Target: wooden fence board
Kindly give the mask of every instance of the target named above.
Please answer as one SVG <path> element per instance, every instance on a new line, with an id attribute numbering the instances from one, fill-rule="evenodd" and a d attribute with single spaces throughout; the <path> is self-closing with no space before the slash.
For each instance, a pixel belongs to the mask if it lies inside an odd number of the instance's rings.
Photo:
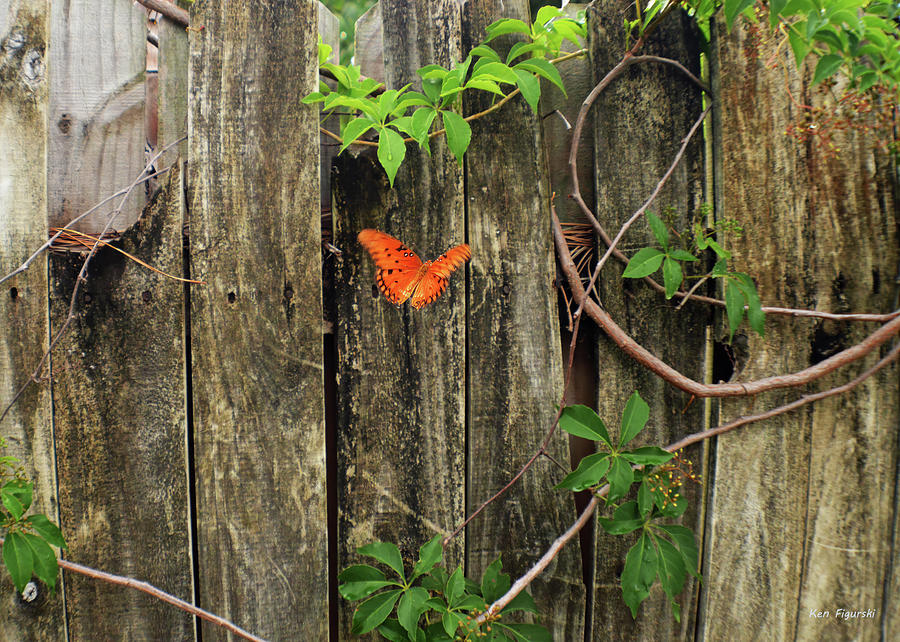
<path id="1" fill-rule="evenodd" d="M 53 397 L 59 477 L 61 524 L 69 545 L 67 557 L 82 564 L 147 581 L 183 599 L 192 599 L 186 463 L 183 326 L 184 284 L 151 271 L 108 247 L 93 257 L 86 282 L 82 284 L 72 321 L 53 356 Z M 187 639 L 193 636 L 193 618 L 146 594 L 70 573 L 65 584 L 69 635 L 74 639 Z M 175 170 L 167 191 L 127 233 L 116 246 L 158 269 L 177 276 L 182 272 L 182 179 Z M 51 257 L 51 328 L 57 333 L 67 319 L 71 294 L 85 256 L 76 253 Z"/>
<path id="2" fill-rule="evenodd" d="M 642 205 L 671 164 L 682 141 L 702 111 L 700 90 L 673 68 L 655 63 L 630 66 L 600 97 L 594 107 L 597 211 L 600 222 L 613 237 L 621 225 Z M 597 287 L 602 305 L 633 338 L 662 359 L 695 379 L 704 380 L 707 311 L 691 305 L 675 312 L 676 302 L 668 302 L 641 282 L 621 279 L 623 267 L 613 259 L 605 266 Z M 667 598 L 657 586 L 634 620 L 623 600 L 619 580 L 627 550 L 637 537 L 610 536 L 598 527 L 592 639 L 687 639 L 693 636 L 697 584 L 689 580 L 678 600 L 683 610 L 680 624 L 673 619 Z M 704 427 L 704 403 L 689 405 L 690 397 L 665 383 L 621 351 L 603 335 L 598 344 L 599 379 L 598 412 L 610 428 L 617 433 L 625 403 L 635 389 L 650 406 L 650 421 L 635 445 L 664 445 Z M 697 136 L 650 210 L 660 215 L 669 207 L 673 226 L 683 234 L 698 217 L 698 206 L 702 202 L 704 174 L 702 137 Z M 591 53 L 597 83 L 621 59 L 626 49 L 620 4 L 605 2 L 589 13 Z M 678 12 L 671 15 L 640 51 L 676 59 L 699 76 L 699 52 L 696 48 L 697 36 Z M 690 507 L 680 522 L 694 530 L 699 545 L 702 534 L 702 487 L 688 483 L 682 488 Z M 644 219 L 631 228 L 619 248 L 630 255 L 640 247 L 656 244 Z M 696 446 L 684 452 L 700 472 L 702 449 Z"/>
<path id="3" fill-rule="evenodd" d="M 104 0 L 63 0 L 51 3 L 51 31 L 53 42 L 49 52 L 51 89 L 49 143 L 49 194 L 51 226 L 60 226 L 131 181 L 144 165 L 144 75 L 146 52 L 146 13 L 130 3 Z M 132 197 L 113 227 L 121 231 L 136 220 L 145 202 L 143 189 Z M 99 232 L 105 227 L 109 207 L 83 219 L 77 228 L 86 232 Z"/>
<path id="4" fill-rule="evenodd" d="M 252 5 L 195 2 L 191 20 L 205 29 L 191 35 L 189 131 L 191 227 L 190 239 L 193 273 L 208 284 L 191 292 L 191 317 L 200 599 L 203 606 L 268 639 L 319 640 L 328 637 L 324 407 L 323 398 L 318 109 L 299 104 L 299 98 L 316 88 L 318 6 L 314 2 L 270 0 Z M 204 625 L 203 640 L 225 638 L 221 630 Z"/>
<path id="5" fill-rule="evenodd" d="M 549 223 L 549 193 L 539 120 L 520 97 L 496 113 L 472 123 L 472 142 L 466 158 L 469 243 L 473 251 L 468 307 L 468 467 L 467 507 L 470 512 L 505 485 L 540 445 L 552 424 L 562 385 L 555 269 Z M 564 473 L 543 458 L 503 497 L 491 505 L 468 527 L 466 540 L 468 572 L 478 578 L 489 563 L 502 554 L 504 570 L 518 577 L 543 554 L 549 544 L 574 521 L 575 513 L 571 495 L 552 489 Z M 547 571 L 530 586 L 545 623 L 558 640 L 582 639 L 584 621 L 584 589 L 578 543 L 570 543 Z M 464 35 L 467 51 L 486 38 L 485 27 L 499 18 L 516 17 L 530 22 L 527 2 L 468 2 L 464 9 Z M 558 432 L 547 451 L 559 462 L 569 461 L 566 434 Z M 490 105 L 489 97 L 477 96 L 466 102 L 466 113 L 475 113 Z M 490 43 L 494 48 L 510 47 L 511 41 Z"/>
<path id="6" fill-rule="evenodd" d="M 159 49 L 158 54 L 158 119 L 157 150 L 163 149 L 167 145 L 187 134 L 188 77 L 189 61 L 189 35 L 184 26 L 163 17 L 158 22 Z M 158 167 L 165 167 L 179 154 L 186 157 L 187 145 L 185 141 L 159 160 Z"/>
<path id="7" fill-rule="evenodd" d="M 13 0 L 0 9 L 0 43 L 6 53 L 0 64 L 0 197 L 4 213 L 0 218 L 0 275 L 4 276 L 16 268 L 47 239 L 47 137 L 49 98 L 46 55 L 49 31 L 49 3 L 45 0 Z M 0 402 L 5 409 L 36 367 L 48 345 L 47 266 L 45 257 L 38 257 L 27 271 L 3 283 L 0 299 Z M 34 482 L 34 511 L 44 513 L 57 523 L 56 474 L 52 438 L 50 388 L 46 382 L 36 385 L 32 384 L 12 408 L 0 427 L 0 433 L 7 439 L 8 449 L 3 454 L 16 456 L 21 460 L 29 479 Z M 0 639 L 19 640 L 57 640 L 63 636 L 64 619 L 61 590 L 52 598 L 43 586 L 38 599 L 27 606 L 18 598 L 5 568 L 0 575 Z"/>
<path id="8" fill-rule="evenodd" d="M 897 611 L 884 593 L 892 557 L 891 533 L 896 507 L 897 426 L 898 406 L 896 364 L 849 394 L 721 438 L 717 447 L 708 570 L 703 631 L 710 640 L 725 635 L 747 640 L 759 634 L 784 639 L 887 639 L 881 627 L 884 609 Z M 721 150 L 719 210 L 738 214 L 747 234 L 741 240 L 728 240 L 736 251 L 737 266 L 756 278 L 762 299 L 772 304 L 840 311 L 885 311 L 896 305 L 882 275 L 895 273 L 898 262 L 897 215 L 891 184 L 891 164 L 865 139 L 852 134 L 839 137 L 840 156 L 828 159 L 820 145 L 799 145 L 785 134 L 787 125 L 804 117 L 797 104 L 822 104 L 812 87 L 810 70 L 795 71 L 790 52 L 776 52 L 777 44 L 755 27 L 738 23 L 730 36 L 718 21 L 713 49 L 721 118 L 715 137 Z M 751 335 L 740 380 L 803 368 L 859 340 L 873 329 L 853 325 L 768 318 L 765 341 Z M 766 399 L 723 402 L 721 421 L 795 399 L 800 391 L 766 395 Z M 874 355 L 863 363 L 842 369 L 806 390 L 823 390 L 848 380 L 878 359 Z M 836 617 L 836 609 L 876 609 L 877 617 L 845 621 Z M 788 71 L 767 69 L 770 59 Z M 828 617 L 813 617 L 810 610 L 830 612 Z"/>
<path id="9" fill-rule="evenodd" d="M 339 568 L 358 559 L 354 548 L 376 539 L 398 543 L 407 561 L 414 561 L 419 546 L 438 533 L 446 535 L 463 519 L 465 471 L 465 360 L 464 267 L 451 277 L 447 291 L 433 303 L 417 311 L 407 303 L 397 309 L 376 290 L 373 263 L 355 237 L 362 228 L 374 227 L 400 238 L 427 261 L 465 240 L 462 171 L 441 138 L 431 143 L 431 156 L 410 143 L 392 190 L 382 169 L 366 151 L 355 158 L 346 152 L 337 158 L 334 178 L 335 242 L 345 253 L 338 264 L 336 303 L 338 324 L 336 328 L 339 365 L 338 434 Z M 435 2 L 381 2 L 388 87 L 399 87 L 418 79 L 414 69 L 430 62 L 447 65 L 460 56 L 460 10 L 454 0 Z M 462 541 L 458 538 L 444 552 L 449 569 L 463 562 Z M 350 608 L 344 603 L 342 638 L 346 633 Z"/>

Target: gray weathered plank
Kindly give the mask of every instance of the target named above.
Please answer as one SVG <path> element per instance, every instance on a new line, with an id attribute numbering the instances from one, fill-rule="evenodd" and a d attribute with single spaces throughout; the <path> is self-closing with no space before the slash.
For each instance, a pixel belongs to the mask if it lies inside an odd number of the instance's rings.
<path id="1" fill-rule="evenodd" d="M 398 543 L 407 561 L 415 561 L 418 547 L 437 534 L 447 535 L 463 517 L 465 472 L 465 360 L 464 267 L 451 277 L 447 291 L 433 303 L 417 311 L 407 303 L 397 309 L 376 290 L 373 262 L 355 238 L 361 229 L 373 227 L 398 237 L 427 261 L 465 240 L 462 172 L 443 140 L 434 140 L 430 156 L 410 143 L 392 190 L 383 171 L 367 151 L 355 157 L 346 152 L 337 158 L 334 180 L 336 244 L 344 251 L 337 275 L 338 419 L 339 567 L 358 559 L 354 548 L 376 539 Z M 399 87 L 418 80 L 414 69 L 431 62 L 447 65 L 460 56 L 460 20 L 458 4 L 452 0 L 436 2 L 382 2 L 387 87 Z M 454 540 L 444 553 L 450 571 L 463 560 L 461 539 Z M 342 636 L 346 635 L 351 607 L 343 603 Z"/>
<path id="2" fill-rule="evenodd" d="M 66 557 L 88 566 L 144 580 L 183 599 L 192 599 L 186 460 L 183 327 L 184 284 L 151 271 L 108 247 L 96 253 L 78 296 L 75 315 L 53 355 L 53 400 L 58 464 L 61 523 L 69 545 Z M 193 636 L 193 618 L 146 594 L 70 573 L 65 580 L 69 635 L 74 639 L 187 639 Z M 177 276 L 182 272 L 183 183 L 176 170 L 166 191 L 137 224 L 127 231 L 116 246 L 158 269 Z M 71 294 L 85 256 L 75 253 L 51 257 L 51 328 L 57 333 L 66 321 Z"/>
<path id="3" fill-rule="evenodd" d="M 144 75 L 146 52 L 146 13 L 128 2 L 110 2 L 106 0 L 62 0 L 51 4 L 53 46 L 49 50 L 51 93 L 49 139 L 49 194 L 51 226 L 60 226 L 118 189 L 129 184 L 144 165 Z M 137 190 L 112 227 L 121 231 L 136 220 L 145 202 L 143 190 Z M 76 228 L 86 232 L 100 232 L 106 224 L 107 207 L 82 220 Z"/>
<path id="4" fill-rule="evenodd" d="M 190 243 L 193 274 L 208 284 L 191 292 L 191 316 L 200 604 L 261 636 L 274 639 L 327 639 L 328 631 L 323 381 L 318 110 L 299 103 L 299 98 L 316 88 L 318 4 L 302 0 L 270 0 L 252 5 L 199 1 L 192 6 L 192 22 L 205 28 L 191 34 L 189 130 L 191 227 Z M 203 639 L 224 639 L 220 630 L 204 625 Z"/>
<path id="5" fill-rule="evenodd" d="M 881 627 L 882 619 L 896 618 L 896 604 L 884 594 L 892 559 L 891 543 L 896 497 L 898 372 L 896 364 L 846 396 L 836 398 L 718 439 L 705 602 L 706 617 L 701 629 L 707 639 L 764 636 L 781 639 L 891 639 Z M 792 55 L 753 26 L 739 22 L 730 36 L 720 20 L 714 32 L 713 62 L 721 120 L 715 132 L 719 153 L 717 208 L 728 216 L 739 216 L 746 236 L 728 241 L 736 251 L 736 266 L 756 278 L 763 300 L 778 305 L 841 311 L 885 311 L 895 305 L 889 281 L 898 266 L 897 210 L 891 186 L 891 166 L 870 139 L 852 133 L 839 137 L 840 156 L 827 158 L 821 145 L 799 145 L 784 134 L 786 127 L 804 116 L 797 103 L 821 105 L 821 96 L 811 88 L 809 68 L 796 72 Z M 859 340 L 872 329 L 848 324 L 768 318 L 765 340 L 751 334 L 738 376 L 742 380 L 799 369 Z M 788 391 L 761 399 L 723 402 L 721 421 L 796 399 L 800 391 Z M 874 354 L 864 363 L 844 368 L 803 391 L 824 390 L 847 380 L 878 359 Z M 875 618 L 840 620 L 835 609 L 876 609 Z M 789 71 L 766 69 L 770 58 Z M 810 617 L 811 610 L 830 612 L 827 618 Z"/>
<path id="6" fill-rule="evenodd" d="M 50 8 L 47 0 L 13 0 L 0 9 L 0 42 L 5 53 L 0 62 L 0 185 L 0 276 L 4 276 L 16 268 L 47 239 L 47 139 L 49 92 L 45 55 L 48 45 Z M 48 345 L 47 302 L 47 263 L 45 257 L 38 257 L 28 271 L 3 283 L 0 304 L 0 403 L 4 409 L 28 379 Z M 7 440 L 8 448 L 3 454 L 16 456 L 22 461 L 29 479 L 34 482 L 34 511 L 46 513 L 53 522 L 58 522 L 49 385 L 44 383 L 29 387 L 0 425 L 0 432 Z M 43 587 L 35 609 L 18 600 L 8 573 L 3 568 L 0 579 L 0 639 L 21 640 L 57 640 L 63 636 L 64 619 L 61 590 L 52 599 Z"/>
<path id="7" fill-rule="evenodd" d="M 187 122 L 189 50 L 188 32 L 183 26 L 162 16 L 158 23 L 159 48 L 158 53 L 158 98 L 157 113 L 158 117 L 157 150 L 162 149 L 169 144 L 187 134 Z M 186 155 L 187 144 L 183 143 L 161 158 L 158 167 L 165 167 L 179 154 Z"/>
<path id="8" fill-rule="evenodd" d="M 644 202 L 669 167 L 687 133 L 701 112 L 701 91 L 672 67 L 655 64 L 633 65 L 601 95 L 594 107 L 597 216 L 611 237 Z M 597 286 L 602 305 L 633 338 L 661 358 L 695 379 L 704 380 L 706 310 L 688 306 L 679 311 L 643 283 L 621 279 L 623 267 L 613 260 L 606 265 Z M 678 600 L 683 612 L 680 624 L 673 619 L 666 595 L 657 586 L 634 620 L 623 600 L 619 580 L 627 551 L 637 536 L 610 536 L 598 527 L 592 639 L 687 639 L 693 634 L 697 584 L 690 580 Z M 664 445 L 704 427 L 704 403 L 689 404 L 691 397 L 668 385 L 627 356 L 601 333 L 598 348 L 599 375 L 598 412 L 611 429 L 617 429 L 626 401 L 636 389 L 650 407 L 650 422 L 634 445 Z M 704 182 L 702 139 L 697 135 L 650 211 L 659 214 L 669 207 L 672 225 L 683 234 L 698 217 Z M 599 82 L 627 51 L 620 5 L 606 1 L 588 14 L 595 82 Z M 673 13 L 640 51 L 676 59 L 699 76 L 699 52 L 696 48 L 697 37 L 679 13 Z M 688 483 L 683 489 L 690 508 L 680 522 L 692 529 L 700 543 L 702 518 L 702 488 Z M 629 255 L 641 247 L 656 244 L 646 222 L 641 219 L 628 233 L 619 247 Z M 684 452 L 700 473 L 702 449 L 698 446 Z"/>
<path id="9" fill-rule="evenodd" d="M 470 512 L 506 484 L 542 442 L 551 425 L 562 388 L 555 268 L 549 224 L 549 193 L 540 122 L 520 96 L 495 113 L 472 122 L 472 141 L 467 157 L 467 195 L 469 239 L 473 252 L 468 312 L 468 369 L 469 407 L 467 508 Z M 466 544 L 469 576 L 478 578 L 489 563 L 502 554 L 504 569 L 515 577 L 527 570 L 574 520 L 575 512 L 571 496 L 553 489 L 563 474 L 543 458 L 504 496 L 489 506 L 467 529 Z M 530 586 L 544 622 L 557 640 L 576 640 L 583 636 L 585 599 L 578 543 L 570 543 L 547 571 Z M 490 1 L 468 2 L 464 9 L 464 42 L 469 50 L 485 38 L 485 28 L 498 18 L 515 17 L 529 21 L 528 3 Z M 558 461 L 568 461 L 567 437 L 559 431 L 547 451 Z M 480 95 L 467 100 L 465 113 L 473 113 L 489 107 L 491 97 Z M 499 51 L 513 43 L 508 40 L 490 43 Z"/>

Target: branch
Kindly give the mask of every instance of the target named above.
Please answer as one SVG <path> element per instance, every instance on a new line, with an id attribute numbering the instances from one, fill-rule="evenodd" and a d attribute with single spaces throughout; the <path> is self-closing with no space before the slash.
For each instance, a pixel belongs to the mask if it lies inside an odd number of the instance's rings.
<path id="1" fill-rule="evenodd" d="M 186 140 L 186 136 L 172 142 L 154 155 L 147 163 L 136 179 L 126 188 L 120 191 L 122 198 L 118 205 L 110 214 L 106 224 L 88 254 L 76 279 L 71 298 L 68 313 L 65 321 L 52 339 L 49 346 L 42 356 L 33 372 L 19 389 L 0 415 L 0 424 L 7 415 L 13 406 L 32 382 L 38 382 L 38 376 L 52 351 L 64 334 L 73 318 L 77 296 L 81 284 L 85 279 L 89 263 L 100 246 L 103 238 L 120 212 L 130 194 L 135 187 L 152 177 L 147 172 L 161 156 L 170 148 Z M 26 267 L 38 253 L 47 247 L 63 233 L 59 231 L 22 265 Z M 85 216 L 89 212 L 85 212 L 68 223 L 64 227 L 69 227 Z M 22 271 L 25 267 L 21 267 L 12 274 Z M 88 211 L 96 209 L 98 205 Z M 103 202 L 111 199 L 107 198 Z"/>
<path id="2" fill-rule="evenodd" d="M 900 315 L 883 325 L 859 343 L 836 354 L 810 367 L 794 373 L 773 376 L 748 382 L 736 383 L 705 384 L 687 377 L 658 358 L 634 340 L 592 299 L 587 296 L 565 241 L 555 208 L 551 207 L 552 225 L 560 264 L 575 298 L 588 314 L 621 349 L 647 368 L 674 386 L 698 397 L 723 397 L 751 395 L 770 390 L 798 386 L 816 380 L 842 366 L 859 359 L 900 333 Z"/>
<path id="3" fill-rule="evenodd" d="M 666 451 L 673 452 L 690 445 L 730 431 L 742 426 L 789 412 L 803 406 L 828 397 L 848 392 L 873 375 L 900 357 L 900 344 L 896 344 L 889 353 L 871 368 L 849 382 L 825 391 L 805 396 L 791 403 L 754 415 L 739 418 L 731 422 L 709 430 L 693 434 L 666 447 Z M 568 530 L 555 540 L 538 562 L 533 566 L 514 583 L 508 592 L 493 602 L 487 610 L 476 619 L 479 623 L 497 614 L 504 608 L 542 572 L 547 568 L 565 544 L 573 538 L 587 523 L 599 504 L 599 498 L 608 494 L 609 486 L 605 485 L 596 492 L 578 519 Z"/>
<path id="4" fill-rule="evenodd" d="M 186 601 L 176 597 L 144 581 L 112 574 L 60 558 L 57 562 L 61 568 L 113 584 L 130 587 L 143 592 L 175 606 L 180 609 L 222 627 L 243 638 L 255 642 L 265 642 L 265 640 L 246 631 L 224 618 L 202 609 Z"/>
<path id="5" fill-rule="evenodd" d="M 671 65 L 679 70 L 704 91 L 709 93 L 709 89 L 680 63 L 671 59 L 654 56 L 626 56 L 598 83 L 582 103 L 573 132 L 572 146 L 569 157 L 570 174 L 573 182 L 572 197 L 608 249 L 601 263 L 605 262 L 609 252 L 624 264 L 628 264 L 628 257 L 615 247 L 621 236 L 621 231 L 613 241 L 582 198 L 577 170 L 577 155 L 587 115 L 599 95 L 631 64 L 646 62 L 657 62 Z M 821 311 L 765 306 L 761 308 L 765 313 L 799 317 L 808 317 L 842 321 L 886 322 L 900 316 L 900 310 L 885 314 L 839 314 Z M 725 308 L 725 301 L 709 297 L 689 294 L 679 289 L 674 296 L 686 300 L 690 298 L 694 301 Z M 665 288 L 649 276 L 643 279 L 650 287 L 661 293 L 665 293 Z"/>
<path id="6" fill-rule="evenodd" d="M 186 27 L 190 25 L 190 17 L 189 12 L 181 8 L 172 2 L 165 0 L 135 0 L 140 4 L 163 15 L 176 23 Z"/>

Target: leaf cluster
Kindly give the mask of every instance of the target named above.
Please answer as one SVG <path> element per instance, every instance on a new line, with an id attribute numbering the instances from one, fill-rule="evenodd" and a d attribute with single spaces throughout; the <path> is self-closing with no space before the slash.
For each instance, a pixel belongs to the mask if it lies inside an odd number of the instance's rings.
<path id="1" fill-rule="evenodd" d="M 715 240 L 715 230 L 705 231 L 698 222 L 694 226 L 694 239 L 693 248 L 697 254 L 673 246 L 670 241 L 670 232 L 668 226 L 652 212 L 647 212 L 647 219 L 658 246 L 641 248 L 630 259 L 623 273 L 623 278 L 644 278 L 662 269 L 666 298 L 670 299 L 679 289 L 685 278 L 682 264 L 700 261 L 698 254 L 708 249 L 714 251 L 717 261 L 707 274 L 689 278 L 718 278 L 724 281 L 726 310 L 730 332 L 730 340 L 746 315 L 752 329 L 763 337 L 765 317 L 755 283 L 748 274 L 727 270 L 727 262 L 732 255 Z"/>
<path id="2" fill-rule="evenodd" d="M 57 556 L 51 547 L 67 548 L 60 529 L 43 514 L 26 515 L 33 501 L 33 484 L 25 478 L 24 471 L 17 458 L 5 455 L 0 457 L 0 533 L 3 537 L 2 552 L 3 562 L 10 574 L 17 591 L 21 593 L 34 574 L 51 589 L 55 590 L 58 572 Z M 0 451 L 6 447 L 6 442 L 0 439 Z"/>
<path id="3" fill-rule="evenodd" d="M 375 630 L 383 637 L 394 642 L 451 642 L 458 639 L 477 639 L 490 641 L 541 642 L 552 640 L 547 629 L 537 624 L 499 622 L 501 615 L 519 611 L 538 613 L 533 598 L 526 592 L 519 593 L 501 612 L 478 623 L 475 618 L 486 611 L 489 605 L 508 591 L 511 585 L 510 575 L 501 572 L 502 564 L 499 558 L 487 567 L 479 585 L 465 577 L 460 566 L 450 573 L 440 565 L 443 553 L 440 536 L 436 536 L 420 548 L 418 558 L 408 576 L 399 549 L 394 543 L 374 542 L 358 548 L 358 553 L 381 563 L 391 571 L 387 574 L 373 565 L 359 564 L 348 567 L 339 574 L 339 594 L 349 601 L 363 600 L 354 612 L 351 630 L 352 635 L 362 635 Z"/>
<path id="4" fill-rule="evenodd" d="M 497 99 L 504 99 L 517 89 L 536 113 L 541 92 L 540 78 L 544 78 L 565 92 L 561 76 L 548 57 L 558 56 L 564 40 L 569 40 L 579 46 L 586 35 L 583 15 L 577 20 L 566 17 L 560 8 L 542 7 L 531 25 L 516 19 L 499 20 L 488 27 L 486 40 L 474 48 L 465 59 L 448 68 L 435 64 L 429 64 L 417 70 L 422 86 L 422 92 L 411 89 L 412 83 L 401 88 L 382 91 L 384 84 L 362 76 L 359 66 L 336 65 L 326 62 L 332 48 L 319 42 L 319 66 L 335 78 L 336 84 L 333 90 L 325 80 L 320 82 L 319 90 L 304 97 L 302 101 L 307 104 L 322 103 L 324 119 L 336 113 L 341 113 L 341 151 L 371 132 L 377 135 L 378 158 L 392 184 L 406 153 L 406 141 L 414 141 L 430 153 L 429 140 L 438 133 L 434 129 L 436 122 L 441 122 L 450 149 L 460 164 L 471 139 L 471 126 L 458 112 L 460 97 L 465 91 L 477 90 L 490 93 Z M 505 34 L 523 34 L 527 39 L 514 44 L 504 59 L 487 43 Z"/>
<path id="5" fill-rule="evenodd" d="M 682 591 L 688 572 L 698 578 L 698 551 L 693 533 L 687 527 L 671 524 L 659 524 L 660 519 L 679 518 L 687 508 L 686 499 L 677 492 L 680 482 L 665 466 L 675 455 L 656 446 L 644 446 L 628 450 L 624 448 L 644 429 L 649 417 L 649 407 L 636 391 L 627 402 L 622 416 L 618 439 L 613 440 L 604 422 L 592 409 L 582 405 L 564 407 L 559 420 L 560 427 L 570 434 L 598 442 L 600 451 L 581 460 L 577 468 L 558 484 L 556 488 L 576 491 L 598 488 L 605 483 L 610 485 L 606 500 L 611 517 L 599 517 L 599 524 L 610 535 L 624 535 L 641 530 L 639 540 L 628 550 L 624 569 L 620 579 L 624 599 L 634 618 L 641 602 L 648 597 L 651 586 L 658 580 L 669 599 L 675 618 L 680 621 L 680 608 L 674 598 Z M 635 499 L 624 501 L 631 493 L 636 484 L 637 488 Z"/>

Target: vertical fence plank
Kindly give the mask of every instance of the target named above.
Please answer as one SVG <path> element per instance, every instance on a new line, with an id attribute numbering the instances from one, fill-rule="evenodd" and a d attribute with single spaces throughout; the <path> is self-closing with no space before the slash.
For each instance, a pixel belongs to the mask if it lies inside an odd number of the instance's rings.
<path id="1" fill-rule="evenodd" d="M 187 119 L 189 50 L 188 33 L 185 27 L 165 17 L 160 17 L 158 24 L 159 49 L 158 54 L 158 124 L 157 151 L 187 134 Z M 161 159 L 159 166 L 164 167 L 179 153 L 184 157 L 187 146 L 185 142 Z"/>
<path id="2" fill-rule="evenodd" d="M 47 0 L 13 0 L 0 11 L 0 44 L 5 53 L 0 65 L 0 200 L 4 211 L 0 219 L 0 277 L 15 269 L 47 239 L 47 188 L 48 66 L 46 61 L 50 8 Z M 35 368 L 48 344 L 47 303 L 47 262 L 40 256 L 27 271 L 5 282 L 0 293 L 0 401 L 4 409 Z M 29 479 L 34 482 L 34 510 L 57 522 L 56 482 L 49 386 L 45 383 L 31 385 L 11 409 L 0 428 L 0 432 L 7 440 L 8 450 L 2 454 L 17 456 L 23 464 Z M 63 634 L 62 592 L 51 598 L 43 586 L 38 600 L 26 605 L 17 595 L 5 568 L 0 577 L 0 639 L 19 640 L 58 640 Z"/>
<path id="3" fill-rule="evenodd" d="M 890 541 L 896 501 L 898 370 L 895 364 L 850 393 L 718 439 L 712 504 L 703 632 L 708 639 L 728 636 L 753 621 L 753 629 L 778 639 L 890 639 L 881 626 L 884 613 L 896 611 L 896 599 L 885 595 L 892 556 Z M 714 27 L 713 66 L 720 119 L 715 136 L 719 152 L 717 208 L 728 216 L 739 215 L 746 236 L 728 241 L 736 251 L 737 267 L 755 277 L 764 303 L 839 311 L 886 311 L 896 306 L 896 292 L 889 284 L 898 266 L 897 212 L 889 160 L 875 148 L 874 141 L 851 132 L 838 136 L 839 155 L 829 158 L 817 142 L 801 145 L 784 134 L 791 122 L 805 123 L 801 104 L 822 105 L 820 94 L 810 86 L 810 69 L 795 70 L 792 55 L 757 27 L 739 21 L 730 35 L 720 19 Z M 752 333 L 740 364 L 740 380 L 805 368 L 858 341 L 873 328 L 854 325 L 768 317 L 765 340 Z M 878 358 L 874 354 L 863 363 L 846 367 L 801 392 L 821 391 L 849 380 Z M 762 409 L 760 400 L 723 401 L 721 421 Z M 835 609 L 876 610 L 876 617 L 843 621 Z M 765 408 L 795 400 L 801 390 L 766 395 Z M 829 617 L 811 617 L 809 613 L 826 611 Z"/>
<path id="4" fill-rule="evenodd" d="M 427 261 L 464 241 L 464 213 L 461 169 L 441 138 L 431 142 L 431 156 L 411 143 L 391 190 L 383 170 L 366 151 L 354 158 L 348 151 L 337 158 L 334 178 L 336 243 L 344 252 L 337 275 L 337 340 L 339 364 L 338 438 L 339 567 L 358 559 L 354 551 L 358 546 L 377 539 L 398 543 L 407 561 L 414 560 L 418 547 L 437 534 L 447 535 L 462 518 L 464 495 L 464 416 L 465 366 L 464 267 L 451 277 L 447 291 L 433 303 L 417 311 L 407 303 L 397 309 L 376 290 L 373 263 L 355 237 L 360 230 L 371 226 L 398 237 Z M 383 0 L 384 65 L 388 88 L 419 81 L 415 69 L 429 63 L 449 65 L 460 56 L 460 14 L 456 0 L 404 2 Z M 450 568 L 462 562 L 462 542 L 457 538 L 444 553 Z M 344 605 L 342 636 L 346 634 L 350 609 Z"/>
<path id="5" fill-rule="evenodd" d="M 316 88 L 318 4 L 301 0 L 270 0 L 250 5 L 200 1 L 193 5 L 192 21 L 205 29 L 192 34 L 189 121 L 191 248 L 192 272 L 208 284 L 191 292 L 194 417 L 201 604 L 263 638 L 326 640 L 328 632 L 322 329 L 318 110 L 299 103 L 299 98 Z M 204 626 L 203 639 L 224 639 L 222 630 Z"/>
<path id="6" fill-rule="evenodd" d="M 106 0 L 62 0 L 51 4 L 53 44 L 50 48 L 51 84 L 49 164 L 50 225 L 60 226 L 132 180 L 144 165 L 144 76 L 146 52 L 146 12 L 128 2 L 110 2 Z M 136 220 L 145 201 L 141 190 L 126 206 L 112 227 L 121 231 Z M 106 208 L 80 221 L 78 229 L 87 232 L 100 232 L 106 224 Z"/>
<path id="7" fill-rule="evenodd" d="M 81 287 L 70 324 L 53 357 L 53 396 L 60 489 L 61 522 L 69 543 L 68 558 L 96 568 L 145 580 L 184 599 L 191 599 L 191 568 L 187 513 L 183 346 L 183 284 L 151 271 L 108 247 L 98 252 Z M 67 576 L 66 597 L 69 633 L 76 639 L 112 639 L 123 635 L 151 639 L 183 639 L 191 636 L 192 618 L 145 594 L 72 574 Z M 165 194 L 138 223 L 124 234 L 117 247 L 167 274 L 180 275 L 182 263 L 181 221 L 182 183 L 176 171 Z M 51 328 L 58 333 L 66 322 L 71 294 L 85 256 L 75 253 L 51 257 Z"/>
<path id="8" fill-rule="evenodd" d="M 701 112 L 701 90 L 669 65 L 645 64 L 631 66 L 601 95 L 594 107 L 597 217 L 611 236 L 643 204 L 671 164 L 684 138 Z M 597 287 L 601 304 L 636 341 L 690 377 L 704 380 L 706 311 L 690 305 L 679 311 L 640 281 L 622 280 L 623 267 L 613 260 L 605 266 Z M 690 579 L 678 600 L 683 612 L 680 624 L 673 619 L 665 594 L 654 591 L 633 619 L 622 598 L 619 578 L 628 548 L 636 542 L 636 536 L 611 536 L 598 528 L 592 640 L 623 636 L 629 639 L 687 639 L 693 634 L 697 584 Z M 649 425 L 634 445 L 652 444 L 662 446 L 704 426 L 704 404 L 690 402 L 689 396 L 671 387 L 623 353 L 603 335 L 598 346 L 599 377 L 598 410 L 607 425 L 618 428 L 624 405 L 635 389 L 650 406 Z M 698 207 L 703 197 L 703 142 L 698 134 L 650 210 L 664 218 L 668 207 L 671 224 L 682 234 L 698 219 Z M 591 53 L 597 83 L 627 52 L 620 5 L 608 1 L 589 14 Z M 641 53 L 675 58 L 699 77 L 699 52 L 688 20 L 675 11 L 642 48 Z M 694 531 L 699 544 L 702 533 L 702 488 L 688 483 L 683 490 L 690 507 L 682 522 Z M 643 219 L 631 229 L 619 247 L 629 255 L 641 247 L 656 244 L 647 224 Z M 684 453 L 699 467 L 703 449 L 698 446 Z"/>
<path id="9" fill-rule="evenodd" d="M 471 511 L 505 485 L 540 445 L 552 424 L 562 385 L 555 272 L 549 222 L 549 196 L 539 120 L 520 97 L 496 113 L 472 123 L 472 142 L 466 160 L 469 241 L 473 251 L 468 316 L 469 421 L 467 510 Z M 524 572 L 575 519 L 571 495 L 552 489 L 562 474 L 543 458 L 503 497 L 489 506 L 467 529 L 467 557 L 470 576 L 479 577 L 489 563 L 502 554 L 504 569 L 516 576 Z M 557 640 L 582 639 L 584 620 L 584 589 L 578 543 L 569 543 L 548 570 L 530 586 L 545 623 Z M 496 19 L 514 17 L 530 21 L 526 2 L 467 2 L 464 11 L 464 36 L 467 50 L 486 38 L 485 28 Z M 558 431 L 548 451 L 557 461 L 568 461 L 567 437 Z M 490 97 L 475 96 L 466 103 L 466 113 L 475 113 L 490 105 Z"/>

